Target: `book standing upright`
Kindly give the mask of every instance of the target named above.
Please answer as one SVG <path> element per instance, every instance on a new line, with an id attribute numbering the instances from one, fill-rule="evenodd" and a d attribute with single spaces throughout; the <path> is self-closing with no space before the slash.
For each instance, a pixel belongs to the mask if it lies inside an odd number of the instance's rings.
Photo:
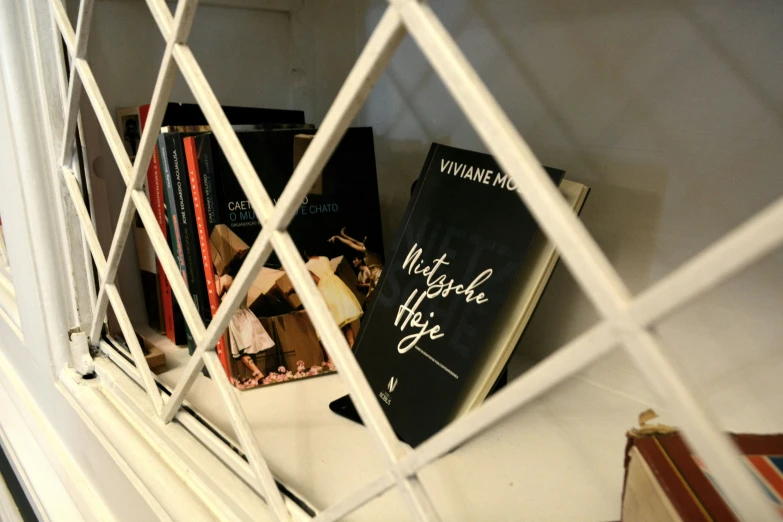
<path id="1" fill-rule="evenodd" d="M 356 345 L 356 357 L 392 425 L 402 439 L 415 446 L 485 398 L 509 358 L 553 268 L 556 257 L 554 249 L 535 244 L 538 227 L 517 194 L 513 179 L 502 171 L 491 156 L 436 144 L 432 145 L 396 237 L 393 256 L 386 265 Z M 564 193 L 576 212 L 581 207 L 588 189 L 567 182 Z M 553 184 L 560 185 L 564 171 L 546 168 Z"/>

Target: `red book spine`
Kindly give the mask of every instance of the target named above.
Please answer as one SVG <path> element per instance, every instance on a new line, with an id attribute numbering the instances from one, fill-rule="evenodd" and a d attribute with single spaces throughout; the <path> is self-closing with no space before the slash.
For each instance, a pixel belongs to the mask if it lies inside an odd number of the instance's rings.
<path id="1" fill-rule="evenodd" d="M 216 291 L 214 277 L 214 270 L 212 262 L 210 241 L 208 235 L 206 211 L 203 202 L 203 191 L 195 141 L 194 137 L 185 137 L 183 141 L 192 194 L 193 204 L 207 287 L 207 291 L 211 314 L 215 317 L 219 304 L 219 298 Z M 229 379 L 231 375 L 225 337 L 221 336 L 218 341 L 216 348 L 218 356 Z"/>
<path id="2" fill-rule="evenodd" d="M 147 180 L 151 207 L 165 239 L 167 237 L 167 229 L 165 213 L 163 188 L 157 143 L 154 148 L 150 164 L 147 170 Z M 166 335 L 172 342 L 176 342 L 173 304 L 171 287 L 159 259 L 157 259 L 157 269 L 164 323 Z M 140 125 L 144 130 L 150 105 L 144 105 L 139 107 Z"/>

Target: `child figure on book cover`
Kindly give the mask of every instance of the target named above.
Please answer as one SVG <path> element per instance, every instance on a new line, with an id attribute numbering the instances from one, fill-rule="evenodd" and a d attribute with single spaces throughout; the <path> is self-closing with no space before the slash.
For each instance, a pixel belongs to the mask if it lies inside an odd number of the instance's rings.
<path id="1" fill-rule="evenodd" d="M 247 308 L 243 299 L 240 307 L 235 311 L 229 324 L 229 341 L 232 357 L 239 360 L 251 371 L 253 376 L 248 384 L 255 386 L 264 378 L 264 374 L 255 363 L 254 356 L 275 346 L 275 344 L 256 315 Z M 215 277 L 216 289 L 219 297 L 226 293 L 233 282 L 233 276 L 226 274 L 219 277 Z"/>
<path id="2" fill-rule="evenodd" d="M 350 324 L 363 316 L 362 307 L 354 295 L 342 280 L 334 274 L 329 258 L 322 256 L 310 257 L 306 265 L 309 271 L 315 276 L 315 280 L 332 316 L 337 324 L 342 330 L 350 347 L 355 343 L 355 336 Z"/>

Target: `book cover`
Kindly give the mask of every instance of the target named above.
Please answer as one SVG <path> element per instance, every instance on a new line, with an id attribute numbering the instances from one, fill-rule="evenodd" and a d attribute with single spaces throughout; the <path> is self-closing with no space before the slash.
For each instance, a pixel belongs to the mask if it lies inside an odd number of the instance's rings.
<path id="1" fill-rule="evenodd" d="M 415 191 L 396 237 L 393 257 L 387 263 L 378 285 L 377 294 L 365 316 L 356 347 L 356 357 L 393 427 L 403 440 L 415 446 L 439 430 L 453 418 L 468 384 L 480 369 L 477 363 L 488 348 L 488 340 L 494 325 L 502 315 L 513 283 L 538 228 L 517 194 L 513 180 L 499 168 L 492 156 L 433 143 L 416 185 Z M 546 169 L 553 183 L 559 184 L 564 173 L 555 169 Z"/>
<path id="2" fill-rule="evenodd" d="M 184 344 L 186 340 L 184 319 L 177 303 L 173 298 L 170 285 L 154 251 L 141 219 L 136 216 L 134 234 L 148 325 L 157 331 L 165 332 L 168 338 L 176 344 Z M 304 124 L 304 111 L 244 107 L 224 106 L 224 111 L 229 121 L 237 125 L 249 125 L 267 121 L 297 124 Z M 142 132 L 145 127 L 150 105 L 117 108 L 117 120 L 121 136 L 131 162 L 135 160 Z M 160 168 L 160 154 L 156 143 L 147 173 L 144 189 L 162 232 L 168 239 L 170 226 L 166 222 L 165 198 Z M 172 103 L 167 104 L 161 126 L 182 125 L 206 125 L 207 121 L 198 104 Z"/>
<path id="3" fill-rule="evenodd" d="M 351 345 L 358 333 L 365 300 L 374 287 L 373 274 L 381 274 L 383 263 L 383 245 L 372 133 L 370 128 L 349 129 L 322 172 L 319 181 L 304 199 L 288 229 L 334 317 Z M 226 342 L 230 355 L 232 380 L 240 389 L 271 384 L 330 372 L 334 369 L 306 312 L 288 277 L 276 257 L 271 257 L 255 278 L 248 294 L 230 322 Z M 215 224 L 209 232 L 215 292 L 221 297 L 230 286 L 262 227 L 213 135 L 207 133 L 194 139 L 202 172 L 213 173 L 202 177 L 205 213 L 214 212 Z M 271 130 L 239 132 L 239 139 L 270 196 L 274 201 L 280 196 L 293 172 L 296 158 L 301 155 L 301 139 L 314 131 L 306 129 Z"/>
<path id="4" fill-rule="evenodd" d="M 706 465 L 691 450 L 677 431 L 665 433 L 652 433 L 641 436 L 629 435 L 625 461 L 626 472 L 622 505 L 623 520 L 659 520 L 708 521 L 717 520 L 734 521 L 738 520 Z M 743 456 L 745 463 L 778 511 L 783 516 L 783 435 L 731 434 L 732 438 Z"/>

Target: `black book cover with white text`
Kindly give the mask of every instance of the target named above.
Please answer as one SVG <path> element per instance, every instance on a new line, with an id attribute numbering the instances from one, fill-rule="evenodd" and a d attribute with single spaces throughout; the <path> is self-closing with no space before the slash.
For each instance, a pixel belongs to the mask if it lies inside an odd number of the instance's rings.
<path id="1" fill-rule="evenodd" d="M 492 156 L 433 143 L 396 237 L 393 256 L 387 260 L 375 297 L 363 319 L 356 345 L 356 357 L 398 436 L 413 446 L 420 444 L 450 421 L 484 351 L 489 349 L 487 340 L 498 317 L 502 314 L 515 278 L 539 227 L 517 195 L 515 182 L 500 169 Z M 563 179 L 564 171 L 546 168 L 556 186 Z"/>

